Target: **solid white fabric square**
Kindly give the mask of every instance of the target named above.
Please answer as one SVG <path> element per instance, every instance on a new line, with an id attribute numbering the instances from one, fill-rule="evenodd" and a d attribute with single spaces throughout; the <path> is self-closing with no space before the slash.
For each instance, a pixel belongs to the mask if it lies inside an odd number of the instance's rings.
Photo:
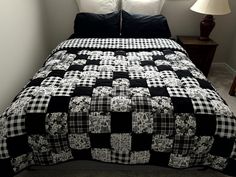
<path id="1" fill-rule="evenodd" d="M 111 13 L 115 11 L 118 11 L 119 5 L 119 0 L 76 0 L 77 4 L 78 4 L 79 10 L 81 13 L 84 12 L 89 13 L 104 14 Z"/>
<path id="2" fill-rule="evenodd" d="M 165 0 L 122 0 L 122 10 L 124 10 L 129 13 L 147 15 L 159 15 L 161 12 L 163 6 L 165 2 Z"/>

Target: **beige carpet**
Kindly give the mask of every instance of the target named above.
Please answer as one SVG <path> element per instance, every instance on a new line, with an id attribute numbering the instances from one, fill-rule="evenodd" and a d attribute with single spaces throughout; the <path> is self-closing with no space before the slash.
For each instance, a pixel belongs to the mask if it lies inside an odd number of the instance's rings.
<path id="1" fill-rule="evenodd" d="M 192 168 L 183 170 L 175 169 L 165 168 L 154 166 L 124 166 L 120 165 L 108 164 L 98 162 L 90 161 L 73 161 L 75 162 L 70 162 L 53 166 L 45 167 L 31 167 L 30 170 L 26 170 L 17 175 L 16 177 L 226 177 L 226 175 L 210 169 L 202 171 L 201 168 Z M 208 79 L 211 81 L 223 98 L 224 98 L 236 115 L 236 97 L 232 97 L 228 95 L 229 90 L 233 80 L 233 75 L 228 72 L 225 68 L 219 67 L 213 67 Z"/>

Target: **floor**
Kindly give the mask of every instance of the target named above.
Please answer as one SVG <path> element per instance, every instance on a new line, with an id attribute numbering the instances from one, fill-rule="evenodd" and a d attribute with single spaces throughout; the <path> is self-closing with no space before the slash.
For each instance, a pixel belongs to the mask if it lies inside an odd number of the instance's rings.
<path id="1" fill-rule="evenodd" d="M 26 170 L 17 175 L 16 177 L 145 177 L 206 177 L 227 177 L 226 175 L 210 169 L 204 170 L 200 168 L 194 168 L 182 170 L 173 169 L 153 166 L 148 165 L 146 166 L 124 166 L 120 165 L 108 164 L 98 162 L 90 161 L 74 161 L 53 166 L 45 167 L 32 167 L 28 170 Z M 236 114 L 236 97 L 232 97 L 228 95 L 229 89 L 232 83 L 234 76 L 223 67 L 221 66 L 214 66 L 209 76 L 209 79 L 218 91 L 220 95 L 224 98 L 229 105 L 232 111 Z"/>

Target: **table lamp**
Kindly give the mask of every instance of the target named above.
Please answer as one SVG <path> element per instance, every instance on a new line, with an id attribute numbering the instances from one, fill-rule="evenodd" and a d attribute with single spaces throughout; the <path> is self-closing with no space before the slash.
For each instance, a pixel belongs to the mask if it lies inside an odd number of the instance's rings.
<path id="1" fill-rule="evenodd" d="M 194 5 L 190 8 L 191 10 L 202 14 L 207 14 L 203 19 L 200 24 L 200 40 L 209 40 L 209 36 L 215 26 L 215 23 L 213 15 L 224 15 L 230 13 L 231 11 L 230 9 L 228 0 L 197 0 Z"/>

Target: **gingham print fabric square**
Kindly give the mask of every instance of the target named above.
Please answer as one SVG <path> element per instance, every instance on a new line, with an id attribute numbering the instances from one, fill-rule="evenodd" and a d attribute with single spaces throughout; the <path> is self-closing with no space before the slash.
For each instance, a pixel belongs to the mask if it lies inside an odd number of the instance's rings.
<path id="1" fill-rule="evenodd" d="M 60 87 L 56 88 L 55 92 L 51 95 L 53 96 L 71 96 L 72 92 L 73 94 L 74 88 L 71 86 L 63 86 L 65 87 Z"/>
<path id="2" fill-rule="evenodd" d="M 112 79 L 113 77 L 113 72 L 107 71 L 101 71 L 103 72 L 99 72 L 98 79 Z"/>
<path id="3" fill-rule="evenodd" d="M 64 78 L 80 78 L 80 76 L 81 72 L 79 71 L 67 71 L 64 76 Z"/>
<path id="4" fill-rule="evenodd" d="M 106 112 L 111 110 L 111 97 L 105 96 L 100 96 L 98 97 L 93 97 L 91 103 L 90 111 L 95 112 Z"/>
<path id="5" fill-rule="evenodd" d="M 185 89 L 180 87 L 167 87 L 167 90 L 171 98 L 172 97 L 186 97 L 184 98 L 188 97 L 188 95 Z"/>
<path id="6" fill-rule="evenodd" d="M 59 77 L 49 77 L 45 79 L 41 84 L 41 86 L 45 87 L 52 86 L 58 87 L 59 86 L 62 79 Z"/>
<path id="7" fill-rule="evenodd" d="M 18 116 L 10 116 L 8 117 L 7 126 L 7 136 L 10 137 L 18 136 L 22 135 L 26 133 L 25 126 L 25 120 L 26 116 L 24 115 L 20 115 Z"/>
<path id="8" fill-rule="evenodd" d="M 135 112 L 151 112 L 152 108 L 152 106 L 151 99 L 143 96 L 133 96 L 131 100 L 132 104 L 132 107 Z"/>
<path id="9" fill-rule="evenodd" d="M 194 78 L 186 77 L 188 78 L 182 78 L 181 80 L 182 86 L 187 87 L 194 88 L 195 87 L 199 87 L 200 86 L 197 80 Z"/>
<path id="10" fill-rule="evenodd" d="M 17 98 L 30 97 L 34 96 L 37 92 L 39 88 L 38 86 L 33 86 L 26 88 L 21 92 L 18 94 Z"/>
<path id="11" fill-rule="evenodd" d="M 157 67 L 153 66 L 143 66 L 144 71 L 158 71 Z"/>
<path id="12" fill-rule="evenodd" d="M 48 106 L 49 102 L 51 98 L 50 96 L 38 96 L 34 98 L 29 102 L 29 104 L 27 108 L 27 113 L 46 113 Z"/>
<path id="13" fill-rule="evenodd" d="M 149 78 L 151 79 L 147 79 L 147 83 L 148 87 L 164 87 L 166 85 L 164 80 L 159 78 Z"/>
<path id="14" fill-rule="evenodd" d="M 236 119 L 233 117 L 232 117 L 225 115 L 217 115 L 216 118 L 217 123 L 216 126 L 216 130 L 215 134 L 221 137 L 231 138 L 232 137 L 236 137 Z"/>
<path id="15" fill-rule="evenodd" d="M 104 59 L 106 60 L 101 60 L 100 63 L 100 65 L 114 65 L 114 60 L 110 59 Z"/>
<path id="16" fill-rule="evenodd" d="M 87 112 L 78 112 L 76 113 L 70 113 L 68 120 L 68 127 L 69 133 L 87 133 L 89 130 L 89 113 Z"/>
<path id="17" fill-rule="evenodd" d="M 141 79 L 145 78 L 145 74 L 142 72 L 129 72 L 129 75 L 130 79 Z"/>
<path id="18" fill-rule="evenodd" d="M 96 65 L 86 65 L 83 70 L 86 71 L 98 71 L 99 69 L 100 68 Z"/>
<path id="19" fill-rule="evenodd" d="M 129 60 L 128 63 L 129 66 L 134 66 L 138 65 L 139 66 L 141 64 L 140 61 L 136 60 Z"/>
<path id="20" fill-rule="evenodd" d="M 69 144 L 68 140 L 67 135 L 61 135 L 57 134 L 59 135 L 52 135 L 54 136 L 49 135 L 48 134 L 47 139 L 51 148 L 54 153 L 61 153 L 63 151 L 67 151 L 69 148 Z"/>
<path id="21" fill-rule="evenodd" d="M 4 159 L 9 158 L 9 153 L 8 152 L 6 138 L 0 138 L 0 159 Z"/>
<path id="22" fill-rule="evenodd" d="M 96 82 L 96 78 L 92 77 L 90 78 L 84 78 L 79 80 L 77 84 L 78 87 L 93 87 L 94 86 Z"/>
<path id="23" fill-rule="evenodd" d="M 114 68 L 114 72 L 127 72 L 128 71 L 128 67 L 123 65 L 116 65 Z"/>
<path id="24" fill-rule="evenodd" d="M 173 149 L 173 153 L 178 154 L 186 155 L 187 154 L 192 150 L 194 141 L 193 137 L 187 136 L 175 135 L 174 140 Z"/>
<path id="25" fill-rule="evenodd" d="M 209 89 L 203 89 L 205 94 L 208 99 L 213 100 L 218 100 L 222 101 L 222 99 L 217 92 Z"/>
<path id="26" fill-rule="evenodd" d="M 155 133 L 163 135 L 173 135 L 175 130 L 175 122 L 174 115 L 169 113 L 170 114 L 165 114 L 163 113 L 159 114 L 157 113 L 153 115 L 153 133 Z"/>
<path id="27" fill-rule="evenodd" d="M 195 113 L 198 114 L 214 114 L 215 110 L 214 112 L 214 108 L 211 103 L 211 101 L 210 103 L 207 99 L 201 98 L 199 98 L 195 97 L 197 98 L 192 98 L 192 102 L 194 110 Z"/>
<path id="28" fill-rule="evenodd" d="M 128 164 L 130 163 L 130 155 L 129 151 L 125 151 L 119 152 L 121 151 L 113 151 L 115 150 L 111 151 L 111 162 L 113 163 Z"/>
<path id="29" fill-rule="evenodd" d="M 175 72 L 171 71 L 161 71 L 160 73 L 160 77 L 165 79 L 166 78 L 177 78 L 177 76 Z"/>

